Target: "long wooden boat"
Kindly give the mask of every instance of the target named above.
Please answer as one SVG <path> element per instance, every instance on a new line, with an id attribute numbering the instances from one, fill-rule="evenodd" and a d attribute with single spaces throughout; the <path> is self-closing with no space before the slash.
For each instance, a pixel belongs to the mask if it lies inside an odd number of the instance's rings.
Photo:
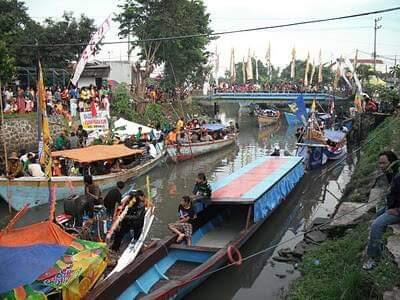
<path id="1" fill-rule="evenodd" d="M 213 184 L 213 195 L 210 203 L 197 202 L 195 206 L 198 217 L 193 225 L 192 246 L 175 243 L 176 236 L 170 236 L 158 242 L 155 247 L 146 251 L 122 272 L 116 272 L 100 283 L 87 295 L 87 299 L 180 299 L 207 279 L 213 271 L 227 263 L 228 257 L 241 248 L 267 218 L 282 202 L 303 176 L 304 170 L 301 157 L 261 157 L 238 171 Z M 232 259 L 239 264 L 240 259 Z"/>
<path id="2" fill-rule="evenodd" d="M 6 200 L 13 209 L 19 210 L 26 204 L 32 207 L 48 203 L 49 192 L 48 185 L 48 181 L 46 177 L 31 177 L 26 176 L 17 178 L 10 180 L 5 177 L 0 177 L 0 196 Z M 131 149 L 121 144 L 117 145 L 96 145 L 72 150 L 56 151 L 52 153 L 52 157 L 64 157 L 82 163 L 87 163 L 136 155 L 141 155 L 143 150 Z M 93 176 L 94 182 L 104 190 L 115 186 L 117 181 L 124 181 L 141 176 L 149 171 L 159 164 L 165 155 L 165 151 L 161 151 L 156 157 L 135 166 L 130 169 L 123 169 L 122 171 L 103 175 Z M 66 199 L 72 194 L 84 195 L 84 189 L 83 176 L 59 176 L 51 178 L 51 184 L 56 186 L 56 200 Z"/>
<path id="3" fill-rule="evenodd" d="M 275 124 L 280 120 L 280 115 L 281 115 L 279 111 L 275 110 L 267 109 L 269 110 L 265 110 L 261 113 L 258 113 L 257 115 L 257 119 L 260 127 L 265 126 L 267 126 Z"/>
<path id="4" fill-rule="evenodd" d="M 201 142 L 186 144 L 179 144 L 181 145 L 176 144 L 167 146 L 167 152 L 171 160 L 175 162 L 187 160 L 207 153 L 213 152 L 230 145 L 234 144 L 238 134 L 228 134 L 225 139 L 215 140 L 207 142 Z"/>

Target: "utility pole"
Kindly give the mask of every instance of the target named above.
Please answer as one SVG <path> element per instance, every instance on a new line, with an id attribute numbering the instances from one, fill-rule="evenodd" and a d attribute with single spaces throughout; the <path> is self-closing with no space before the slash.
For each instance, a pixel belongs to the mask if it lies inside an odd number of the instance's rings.
<path id="1" fill-rule="evenodd" d="M 381 17 L 373 19 L 375 23 L 374 28 L 374 50 L 373 54 L 374 62 L 373 68 L 374 66 L 374 72 L 376 75 L 376 55 L 377 57 L 376 48 L 376 40 L 377 30 L 382 28 L 382 26 L 377 24 L 379 23 L 378 22 L 382 20 L 382 17 Z"/>

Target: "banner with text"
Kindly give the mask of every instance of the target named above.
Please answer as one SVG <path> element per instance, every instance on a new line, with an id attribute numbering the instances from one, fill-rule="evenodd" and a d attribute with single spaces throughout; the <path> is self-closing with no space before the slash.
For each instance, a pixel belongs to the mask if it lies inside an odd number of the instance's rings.
<path id="1" fill-rule="evenodd" d="M 80 115 L 81 124 L 82 124 L 84 130 L 88 131 L 99 130 L 107 130 L 109 129 L 107 116 L 107 112 L 105 111 L 97 111 L 97 116 L 93 117 L 91 112 L 90 111 L 88 112 L 81 112 Z"/>
<path id="2" fill-rule="evenodd" d="M 91 39 L 83 52 L 79 61 L 75 69 L 74 75 L 71 81 L 75 87 L 83 71 L 86 64 L 90 57 L 94 54 L 96 47 L 96 46 L 101 40 L 104 36 L 106 32 L 110 29 L 111 19 L 111 14 L 102 24 L 94 34 L 92 35 Z"/>

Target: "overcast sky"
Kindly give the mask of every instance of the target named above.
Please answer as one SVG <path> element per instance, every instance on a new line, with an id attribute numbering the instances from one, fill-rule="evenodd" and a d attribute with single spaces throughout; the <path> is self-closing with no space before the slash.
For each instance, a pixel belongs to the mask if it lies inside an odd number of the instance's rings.
<path id="1" fill-rule="evenodd" d="M 229 61 L 230 49 L 234 46 L 236 54 L 236 62 L 241 61 L 243 56 L 247 56 L 249 47 L 260 59 L 264 60 L 269 40 L 271 44 L 271 58 L 274 65 L 283 66 L 289 64 L 292 46 L 296 46 L 297 58 L 304 60 L 309 50 L 312 59 L 318 60 L 318 51 L 322 48 L 323 61 L 329 61 L 341 55 L 352 58 L 355 53 L 355 49 L 369 53 L 373 53 L 374 18 L 381 16 L 382 29 L 378 29 L 377 42 L 377 54 L 389 56 L 400 55 L 400 10 L 384 14 L 368 16 L 341 21 L 337 21 L 286 28 L 228 35 L 223 36 L 210 44 L 209 48 L 214 52 L 216 45 L 220 54 L 220 75 L 229 67 Z M 211 17 L 211 27 L 215 32 L 288 23 L 319 18 L 334 17 L 400 6 L 400 0 L 373 1 L 369 0 L 283 0 L 276 1 L 254 0 L 204 0 Z M 118 12 L 118 4 L 124 0 L 25 0 L 29 13 L 35 20 L 40 21 L 49 16 L 59 18 L 64 11 L 73 11 L 75 15 L 85 14 L 95 19 L 96 24 L 100 24 L 111 12 Z M 116 60 L 127 59 L 127 45 L 104 45 L 96 58 Z M 104 41 L 118 41 L 118 25 L 114 22 Z M 368 58 L 369 54 L 360 53 L 361 58 Z M 385 60 L 390 65 L 393 61 Z"/>

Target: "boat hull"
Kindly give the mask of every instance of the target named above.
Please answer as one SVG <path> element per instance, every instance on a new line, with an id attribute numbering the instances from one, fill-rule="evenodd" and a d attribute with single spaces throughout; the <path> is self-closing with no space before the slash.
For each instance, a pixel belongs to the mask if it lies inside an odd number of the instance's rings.
<path id="1" fill-rule="evenodd" d="M 23 206 L 27 204 L 31 207 L 42 205 L 48 203 L 49 197 L 49 183 L 46 177 L 22 177 L 9 180 L 4 177 L 0 177 L 0 196 L 5 199 L 12 208 L 19 211 Z M 143 164 L 130 169 L 115 173 L 97 176 L 93 176 L 94 182 L 103 190 L 114 187 L 117 181 L 122 181 L 126 182 L 130 179 L 141 176 L 149 171 L 160 163 L 166 153 L 164 151 L 155 158 Z M 51 178 L 51 185 L 56 187 L 55 190 L 57 200 L 67 199 L 72 194 L 84 195 L 84 189 L 83 176 L 60 176 Z"/>
<path id="2" fill-rule="evenodd" d="M 213 152 L 230 145 L 234 144 L 236 139 L 236 135 L 230 136 L 226 139 L 207 142 L 202 142 L 189 144 L 179 145 L 167 145 L 167 152 L 170 159 L 175 162 L 187 160 L 208 153 Z"/>
<path id="3" fill-rule="evenodd" d="M 267 126 L 275 124 L 279 121 L 279 116 L 275 117 L 263 116 L 258 116 L 257 119 L 260 127 L 261 126 Z"/>

